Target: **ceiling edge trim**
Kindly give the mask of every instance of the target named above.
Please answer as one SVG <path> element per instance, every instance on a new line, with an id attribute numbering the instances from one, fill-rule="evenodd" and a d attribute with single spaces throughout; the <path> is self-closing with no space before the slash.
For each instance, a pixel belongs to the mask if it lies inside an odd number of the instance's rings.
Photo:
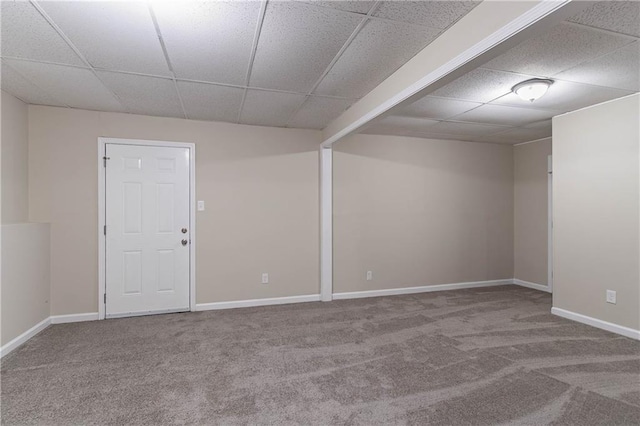
<path id="1" fill-rule="evenodd" d="M 513 144 L 514 147 L 528 144 L 550 140 L 553 138 L 551 137 L 544 137 L 546 138 L 542 138 L 524 142 Z"/>

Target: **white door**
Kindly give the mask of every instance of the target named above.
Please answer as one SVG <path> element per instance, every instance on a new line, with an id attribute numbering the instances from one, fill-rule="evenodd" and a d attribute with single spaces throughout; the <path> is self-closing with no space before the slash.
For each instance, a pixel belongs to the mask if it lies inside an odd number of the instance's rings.
<path id="1" fill-rule="evenodd" d="M 113 144 L 108 142 L 105 146 L 106 158 L 105 192 L 106 244 L 106 292 L 105 301 L 107 317 L 113 317 L 189 310 L 190 219 L 190 169 L 189 148 Z"/>

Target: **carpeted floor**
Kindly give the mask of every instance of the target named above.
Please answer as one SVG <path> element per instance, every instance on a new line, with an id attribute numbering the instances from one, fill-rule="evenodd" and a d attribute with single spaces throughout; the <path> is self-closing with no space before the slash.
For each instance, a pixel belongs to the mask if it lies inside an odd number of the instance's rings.
<path id="1" fill-rule="evenodd" d="M 467 425 L 511 424 L 640 425 L 640 342 L 550 315 L 551 295 L 515 286 L 486 288 L 377 298 L 144 317 L 52 326 L 1 361 L 2 424 L 62 425 L 91 424 L 191 424 L 347 425 L 404 424 Z"/>

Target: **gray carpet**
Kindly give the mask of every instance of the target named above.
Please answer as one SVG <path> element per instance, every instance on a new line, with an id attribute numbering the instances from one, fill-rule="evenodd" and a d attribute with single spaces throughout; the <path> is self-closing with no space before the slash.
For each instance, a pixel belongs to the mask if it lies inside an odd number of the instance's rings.
<path id="1" fill-rule="evenodd" d="M 1 368 L 2 423 L 59 425 L 82 424 L 175 424 L 364 425 L 387 424 L 480 425 L 503 424 L 640 425 L 640 342 L 550 315 L 551 295 L 514 286 L 377 298 L 144 317 L 52 326 L 4 359 Z"/>

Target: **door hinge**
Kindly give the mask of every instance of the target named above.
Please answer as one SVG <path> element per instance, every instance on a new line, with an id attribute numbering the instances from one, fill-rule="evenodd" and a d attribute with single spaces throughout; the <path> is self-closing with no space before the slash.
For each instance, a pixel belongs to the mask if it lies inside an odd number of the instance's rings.
<path id="1" fill-rule="evenodd" d="M 104 156 L 103 159 L 103 165 L 106 169 L 107 161 L 108 160 L 110 160 L 110 157 Z"/>
<path id="2" fill-rule="evenodd" d="M 104 293 L 103 296 L 103 303 L 106 304 L 106 293 Z"/>
<path id="3" fill-rule="evenodd" d="M 106 225 L 104 225 L 103 229 L 103 233 L 106 237 L 107 228 Z"/>

